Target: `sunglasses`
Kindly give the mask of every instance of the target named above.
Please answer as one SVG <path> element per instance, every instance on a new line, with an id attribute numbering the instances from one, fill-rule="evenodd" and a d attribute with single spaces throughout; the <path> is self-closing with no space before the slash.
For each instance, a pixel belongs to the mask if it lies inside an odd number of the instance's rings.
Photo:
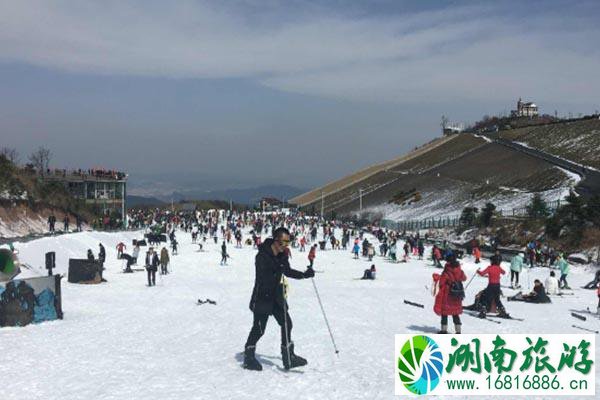
<path id="1" fill-rule="evenodd" d="M 291 240 L 278 240 L 278 242 L 282 245 L 287 245 L 285 246 L 289 245 L 290 241 Z"/>

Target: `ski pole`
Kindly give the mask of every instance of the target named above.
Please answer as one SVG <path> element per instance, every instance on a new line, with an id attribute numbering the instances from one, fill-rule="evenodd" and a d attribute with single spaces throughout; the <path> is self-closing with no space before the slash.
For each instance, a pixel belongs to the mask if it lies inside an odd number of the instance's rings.
<path id="1" fill-rule="evenodd" d="M 421 308 L 424 308 L 424 306 L 425 305 L 421 304 L 406 300 L 404 300 L 404 303 L 410 305 Z"/>
<path id="2" fill-rule="evenodd" d="M 576 325 L 572 325 L 573 328 L 575 328 L 586 331 L 596 333 L 596 334 L 600 333 L 599 331 L 583 327 Z"/>
<path id="3" fill-rule="evenodd" d="M 470 279 L 467 284 L 464 288 L 464 291 L 466 291 L 469 286 L 474 278 L 477 274 L 477 272 L 475 272 Z"/>
<path id="4" fill-rule="evenodd" d="M 314 278 L 311 278 L 312 283 L 319 303 L 328 331 L 336 354 L 339 358 L 339 350 L 338 350 L 336 345 L 334 339 L 328 320 L 325 312 L 323 306 L 317 287 L 314 281 Z"/>
<path id="5" fill-rule="evenodd" d="M 283 288 L 284 296 L 284 319 L 285 341 L 285 350 L 287 354 L 287 359 L 289 364 L 291 362 L 290 345 L 290 340 L 287 322 L 288 318 L 287 297 L 285 282 L 285 278 L 282 274 L 282 281 L 284 284 Z"/>

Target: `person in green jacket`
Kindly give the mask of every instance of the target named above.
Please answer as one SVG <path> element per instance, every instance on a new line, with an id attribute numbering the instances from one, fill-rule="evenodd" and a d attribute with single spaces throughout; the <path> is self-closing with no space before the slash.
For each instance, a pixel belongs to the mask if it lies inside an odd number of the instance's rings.
<path id="1" fill-rule="evenodd" d="M 511 286 L 514 288 L 520 288 L 519 281 L 519 275 L 522 270 L 524 262 L 524 256 L 521 254 L 516 254 L 511 260 L 511 264 L 510 268 L 511 270 Z"/>
<path id="2" fill-rule="evenodd" d="M 557 265 L 561 272 L 561 276 L 559 280 L 559 287 L 565 289 L 571 289 L 568 285 L 567 281 L 566 279 L 569 272 L 569 265 L 562 254 L 557 257 Z"/>

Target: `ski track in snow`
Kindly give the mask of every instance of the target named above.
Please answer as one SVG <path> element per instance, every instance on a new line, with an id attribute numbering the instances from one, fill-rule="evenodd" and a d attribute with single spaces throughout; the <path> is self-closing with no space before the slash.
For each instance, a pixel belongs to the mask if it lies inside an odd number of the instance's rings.
<path id="1" fill-rule="evenodd" d="M 57 272 L 66 274 L 69 257 L 84 257 L 88 247 L 96 254 L 100 240 L 108 250 L 105 277 L 109 282 L 99 285 L 76 285 L 63 281 L 63 320 L 22 327 L 0 329 L 0 373 L 3 377 L 2 399 L 210 399 L 394 399 L 394 333 L 419 333 L 439 326 L 439 317 L 432 312 L 433 299 L 426 288 L 435 269 L 426 261 L 412 260 L 408 263 L 392 264 L 377 256 L 374 260 L 378 270 L 376 281 L 356 280 L 371 263 L 364 259 L 354 260 L 348 251 L 318 251 L 315 266 L 320 272 L 315 278 L 340 354 L 335 355 L 311 282 L 307 280 L 290 280 L 289 302 L 297 353 L 309 359 L 309 366 L 288 372 L 283 372 L 279 347 L 279 326 L 270 318 L 264 335 L 257 347 L 257 354 L 264 367 L 262 373 L 241 369 L 241 353 L 252 322 L 248 304 L 253 284 L 255 250 L 248 246 L 240 250 L 229 245 L 230 266 L 220 267 L 220 243 L 206 242 L 204 252 L 198 252 L 189 235 L 179 231 L 180 255 L 171 256 L 171 274 L 157 278 L 157 287 L 146 287 L 146 273 L 121 274 L 122 260 L 116 260 L 116 244 L 123 240 L 131 251 L 131 239 L 143 237 L 140 232 L 105 233 L 82 232 L 17 244 L 21 261 L 42 268 L 45 251 L 56 251 Z M 583 333 L 572 326 L 573 323 L 598 330 L 600 323 L 593 317 L 584 322 L 570 318 L 570 309 L 596 308 L 596 291 L 575 289 L 575 295 L 553 298 L 553 304 L 541 305 L 504 302 L 512 316 L 527 318 L 524 322 L 504 321 L 499 325 L 463 315 L 463 333 Z M 590 280 L 594 272 L 582 267 L 572 267 L 568 282 L 577 289 Z M 488 280 L 476 277 L 467 290 L 467 305 Z M 292 267 L 305 270 L 307 254 L 293 249 Z M 530 278 L 546 278 L 549 270 L 540 268 L 531 271 Z M 468 258 L 462 263 L 469 278 L 477 266 Z M 216 300 L 217 305 L 195 305 L 198 298 Z M 425 304 L 425 310 L 404 304 L 405 299 Z M 528 275 L 524 272 L 522 279 L 526 286 Z M 503 286 L 508 284 L 508 276 L 503 276 Z M 504 288 L 505 294 L 510 295 L 515 292 Z M 482 399 L 490 396 L 469 396 Z"/>

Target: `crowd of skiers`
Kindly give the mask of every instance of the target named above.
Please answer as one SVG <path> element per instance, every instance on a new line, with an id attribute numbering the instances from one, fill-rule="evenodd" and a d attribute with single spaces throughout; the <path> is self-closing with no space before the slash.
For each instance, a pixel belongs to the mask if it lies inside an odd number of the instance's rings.
<path id="1" fill-rule="evenodd" d="M 252 246 L 269 262 L 285 262 L 288 269 L 293 248 L 302 253 L 307 251 L 307 273 L 283 271 L 283 275 L 301 279 L 315 273 L 313 269 L 318 251 L 335 250 L 349 251 L 355 259 L 364 259 L 372 262 L 377 255 L 392 263 L 406 261 L 411 258 L 424 259 L 427 235 L 413 234 L 375 227 L 358 228 L 354 225 L 297 214 L 215 211 L 172 212 L 168 210 L 144 211 L 132 212 L 133 225 L 158 234 L 164 234 L 169 237 L 174 255 L 177 250 L 176 229 L 191 236 L 191 242 L 199 245 L 199 252 L 208 239 L 218 244 L 220 239 L 221 255 L 220 265 L 225 266 L 230 256 L 227 249 L 229 245 L 237 247 Z M 477 270 L 475 275 L 487 278 L 487 286 L 476 294 L 474 304 L 463 307 L 466 276 L 459 262 L 465 254 L 472 256 L 476 264 L 484 262 L 480 241 L 475 239 L 468 242 L 464 251 L 445 241 L 434 244 L 431 249 L 431 260 L 441 271 L 433 274 L 435 302 L 434 311 L 440 318 L 440 333 L 448 333 L 448 318 L 452 317 L 455 333 L 462 333 L 462 322 L 460 317 L 464 309 L 476 311 L 476 315 L 484 319 L 493 311 L 498 317 L 510 318 L 502 301 L 501 277 L 509 272 L 512 289 L 522 289 L 523 272 L 534 266 L 554 266 L 560 273 L 558 279 L 555 270 L 550 270 L 545 282 L 535 279 L 530 293 L 519 293 L 505 299 L 533 303 L 551 303 L 549 295 L 559 294 L 561 290 L 568 289 L 569 264 L 562 254 L 537 242 L 528 243 L 526 252 L 514 255 L 508 260 L 503 260 L 500 252 L 496 250 L 485 267 Z M 261 369 L 260 365 L 254 356 L 256 342 L 262 335 L 266 319 L 263 308 L 257 309 L 251 305 L 256 318 L 245 348 L 245 366 L 250 369 Z M 288 367 L 295 367 L 294 360 L 305 360 L 293 354 L 293 347 L 289 335 L 291 320 L 280 303 L 277 312 L 272 314 L 280 325 L 290 325 L 282 328 L 282 352 L 285 351 L 284 360 Z M 163 247 L 160 257 L 151 248 L 146 256 L 149 286 L 155 285 L 155 270 L 160 264 L 162 273 L 168 273 L 168 251 Z M 373 263 L 359 279 L 376 280 L 376 267 Z M 600 282 L 600 272 L 592 284 L 597 289 Z M 503 270 L 502 261 L 509 261 L 509 270 Z M 372 243 L 365 233 L 371 233 L 377 240 Z M 281 232 L 280 238 L 274 242 L 273 235 Z M 257 265 L 257 281 L 261 272 Z M 125 256 L 123 248 L 117 250 Z M 281 227 L 286 231 L 276 231 Z M 258 295 L 253 292 L 253 300 Z"/>

